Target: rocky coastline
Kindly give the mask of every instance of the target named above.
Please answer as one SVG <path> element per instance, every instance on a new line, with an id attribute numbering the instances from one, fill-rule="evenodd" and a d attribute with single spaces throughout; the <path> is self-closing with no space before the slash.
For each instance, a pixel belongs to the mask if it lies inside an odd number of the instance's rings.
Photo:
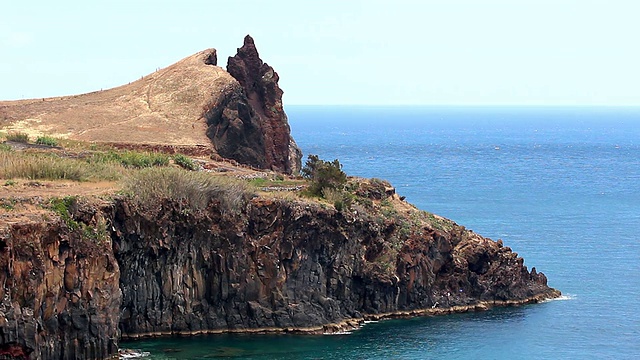
<path id="1" fill-rule="evenodd" d="M 261 196 L 243 200 L 235 210 L 214 199 L 204 210 L 194 210 L 167 198 L 145 205 L 121 196 L 109 201 L 74 197 L 68 204 L 69 217 L 52 215 L 47 223 L 24 221 L 5 227 L 1 234 L 0 280 L 5 284 L 0 319 L 0 355 L 20 354 L 30 358 L 107 358 L 116 354 L 119 339 L 135 339 L 144 337 L 230 333 L 285 333 L 316 334 L 342 332 L 359 328 L 364 321 L 486 310 L 495 306 L 515 306 L 557 297 L 561 293 L 547 286 L 545 275 L 526 269 L 521 258 L 500 243 L 487 239 L 445 219 L 436 218 L 407 205 L 394 194 L 385 198 L 400 214 L 385 215 L 374 206 L 341 212 L 326 204 Z M 94 231 L 87 236 L 87 229 L 102 229 L 106 232 Z M 371 186 L 366 180 L 360 180 L 363 187 Z"/>
<path id="2" fill-rule="evenodd" d="M 395 193 L 393 186 L 383 180 L 348 178 L 342 200 L 334 202 L 311 196 L 299 196 L 306 185 L 294 184 L 291 191 L 265 191 L 270 187 L 221 186 L 201 197 L 206 200 L 196 207 L 188 198 L 165 196 L 143 198 L 134 192 L 124 193 L 113 190 L 101 195 L 36 195 L 12 199 L 6 210 L 0 209 L 0 359 L 102 359 L 118 357 L 118 341 L 145 337 L 229 333 L 287 333 L 314 334 L 344 332 L 359 328 L 365 321 L 479 311 L 498 306 L 516 306 L 558 297 L 560 292 L 548 286 L 546 275 L 524 266 L 524 260 L 501 242 L 485 238 L 447 219 L 417 209 Z M 283 108 L 277 73 L 259 58 L 253 40 L 248 35 L 236 56 L 229 58 L 228 70 L 231 77 L 203 109 L 200 118 L 213 147 L 210 159 L 222 158 L 275 173 L 282 178 L 301 170 L 301 154 L 292 138 Z M 203 66 L 216 67 L 217 59 L 215 49 L 196 56 Z M 160 145 L 119 144 L 125 148 Z M 199 145 L 196 152 L 200 155 L 207 150 Z"/>
<path id="3" fill-rule="evenodd" d="M 188 331 L 143 333 L 123 335 L 120 340 L 135 340 L 149 338 L 179 336 L 192 336 L 226 334 L 286 334 L 313 335 L 337 334 L 359 330 L 367 322 L 374 321 L 381 321 L 391 319 L 408 319 L 416 317 L 433 316 L 440 316 L 471 312 L 487 311 L 495 307 L 511 307 L 537 303 L 560 297 L 561 292 L 551 292 L 544 294 L 537 295 L 526 299 L 501 301 L 483 301 L 470 305 L 461 305 L 443 308 L 432 308 L 393 312 L 380 314 L 365 314 L 359 319 L 348 319 L 335 323 L 325 324 L 320 326 L 280 328 L 223 329 Z"/>

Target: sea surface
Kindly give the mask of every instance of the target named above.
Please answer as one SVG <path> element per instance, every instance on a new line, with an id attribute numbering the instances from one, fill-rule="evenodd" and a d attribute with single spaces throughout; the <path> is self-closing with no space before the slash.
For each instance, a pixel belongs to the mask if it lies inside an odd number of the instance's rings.
<path id="1" fill-rule="evenodd" d="M 462 225 L 494 240 L 500 239 L 523 257 L 526 265 L 547 274 L 549 285 L 563 291 L 562 299 L 538 304 L 473 313 L 370 323 L 350 334 L 314 336 L 270 335 L 226 335 L 135 341 L 121 345 L 150 352 L 152 359 L 198 359 L 221 358 L 244 359 L 640 359 L 640 108 L 488 108 L 406 107 L 288 107 L 287 111 L 294 137 L 305 154 L 316 154 L 327 160 L 339 159 L 348 175 L 387 179 L 395 185 L 398 193 L 420 208 L 452 219 Z"/>

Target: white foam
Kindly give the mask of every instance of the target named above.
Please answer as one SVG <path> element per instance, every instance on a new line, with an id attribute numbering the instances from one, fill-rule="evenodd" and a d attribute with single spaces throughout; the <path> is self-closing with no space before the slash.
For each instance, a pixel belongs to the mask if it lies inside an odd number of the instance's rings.
<path id="1" fill-rule="evenodd" d="M 365 325 L 367 324 L 380 322 L 377 320 L 366 320 L 362 323 L 365 324 Z"/>
<path id="2" fill-rule="evenodd" d="M 551 299 L 544 300 L 543 302 L 558 301 L 574 300 L 578 297 L 574 294 L 564 294 L 559 297 Z"/>
<path id="3" fill-rule="evenodd" d="M 138 350 L 124 349 L 120 349 L 119 354 L 119 358 L 122 359 L 137 359 L 146 357 L 150 356 L 150 352 L 142 351 Z"/>
<path id="4" fill-rule="evenodd" d="M 349 335 L 353 332 L 351 331 L 339 331 L 337 332 L 326 332 L 322 334 L 324 335 Z"/>

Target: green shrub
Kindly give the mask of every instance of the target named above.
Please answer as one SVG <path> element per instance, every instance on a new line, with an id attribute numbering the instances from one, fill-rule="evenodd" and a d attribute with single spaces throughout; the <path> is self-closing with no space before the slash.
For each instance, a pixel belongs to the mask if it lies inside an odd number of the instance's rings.
<path id="1" fill-rule="evenodd" d="M 49 203 L 50 209 L 57 213 L 66 224 L 72 231 L 80 230 L 83 239 L 90 240 L 98 244 L 108 240 L 110 236 L 107 227 L 107 223 L 102 217 L 98 217 L 94 225 L 86 224 L 80 221 L 76 221 L 72 213 L 72 208 L 77 206 L 78 198 L 74 196 L 68 196 L 61 198 L 52 198 Z"/>
<path id="2" fill-rule="evenodd" d="M 13 198 L 0 198 L 0 208 L 1 208 L 8 211 L 16 209 L 15 208 L 15 206 L 17 202 L 17 200 Z"/>
<path id="3" fill-rule="evenodd" d="M 323 196 L 323 189 L 342 189 L 346 183 L 347 179 L 346 175 L 342 170 L 342 166 L 337 159 L 331 162 L 322 160 L 316 155 L 309 155 L 306 163 L 301 172 L 303 177 L 310 180 L 311 183 L 307 190 L 311 195 L 318 196 Z"/>
<path id="4" fill-rule="evenodd" d="M 188 170 L 195 171 L 199 169 L 199 166 L 190 158 L 182 154 L 177 154 L 173 156 L 173 159 L 175 163 L 183 168 Z"/>
<path id="5" fill-rule="evenodd" d="M 161 153 L 152 153 L 132 151 L 117 152 L 115 151 L 107 151 L 109 152 L 95 154 L 89 161 L 93 163 L 104 163 L 106 162 L 117 163 L 130 168 L 143 168 L 157 166 L 167 166 L 169 163 L 169 156 Z"/>
<path id="6" fill-rule="evenodd" d="M 23 143 L 28 143 L 29 141 L 29 135 L 25 133 L 15 132 L 13 132 L 6 135 L 6 139 L 7 141 L 11 141 Z"/>
<path id="7" fill-rule="evenodd" d="M 70 208 L 76 204 L 77 200 L 76 196 L 67 196 L 63 198 L 54 198 L 50 199 L 49 204 L 51 209 L 58 214 L 71 230 L 79 229 L 79 224 L 72 217 L 71 213 Z"/>
<path id="8" fill-rule="evenodd" d="M 58 140 L 52 137 L 45 136 L 41 136 L 37 138 L 36 143 L 36 144 L 50 146 L 58 146 Z"/>

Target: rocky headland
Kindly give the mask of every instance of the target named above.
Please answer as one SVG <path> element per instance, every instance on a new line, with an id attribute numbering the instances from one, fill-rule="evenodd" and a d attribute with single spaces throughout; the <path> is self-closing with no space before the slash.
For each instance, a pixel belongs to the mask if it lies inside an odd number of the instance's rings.
<path id="1" fill-rule="evenodd" d="M 118 357 L 118 340 L 125 338 L 231 332 L 283 332 L 324 333 L 356 328 L 365 320 L 422 315 L 434 315 L 537 302 L 560 295 L 534 267 L 529 271 L 522 258 L 502 243 L 481 236 L 449 220 L 416 208 L 397 195 L 391 184 L 377 179 L 348 178 L 337 200 L 305 194 L 309 180 L 287 176 L 299 172 L 301 154 L 290 134 L 276 72 L 259 58 L 253 39 L 247 37 L 236 55 L 228 59 L 227 72 L 216 66 L 216 50 L 207 50 L 124 87 L 75 97 L 0 103 L 0 120 L 6 131 L 25 130 L 122 148 L 172 152 L 202 147 L 192 154 L 201 171 L 185 171 L 174 165 L 141 170 L 124 168 L 118 180 L 81 182 L 35 179 L 11 175 L 9 168 L 23 156 L 33 160 L 44 150 L 47 158 L 58 157 L 66 165 L 88 161 L 86 151 L 0 148 L 0 158 L 3 162 L 0 215 L 0 359 L 98 359 Z M 141 127 L 143 134 L 104 139 L 114 128 L 110 121 L 95 121 L 84 131 L 66 131 L 73 122 L 57 123 L 76 109 L 75 119 L 91 114 L 96 119 L 116 117 L 133 132 Z M 107 102 L 126 101 L 133 107 L 116 111 Z M 148 122 L 166 122 L 167 129 L 147 130 Z M 189 100 L 178 95 L 193 92 Z"/>
<path id="2" fill-rule="evenodd" d="M 268 65 L 261 60 L 251 37 L 247 36 L 235 56 L 228 59 L 227 71 L 217 65 L 217 51 L 213 49 L 204 50 L 128 84 L 116 88 L 79 95 L 15 101 L 0 101 L 0 131 L 26 133 L 34 137 L 43 135 L 92 143 L 105 144 L 122 148 L 138 148 L 211 155 L 233 160 L 262 169 L 270 169 L 289 174 L 300 170 L 301 153 L 290 134 L 287 118 L 284 112 L 278 74 Z"/>

